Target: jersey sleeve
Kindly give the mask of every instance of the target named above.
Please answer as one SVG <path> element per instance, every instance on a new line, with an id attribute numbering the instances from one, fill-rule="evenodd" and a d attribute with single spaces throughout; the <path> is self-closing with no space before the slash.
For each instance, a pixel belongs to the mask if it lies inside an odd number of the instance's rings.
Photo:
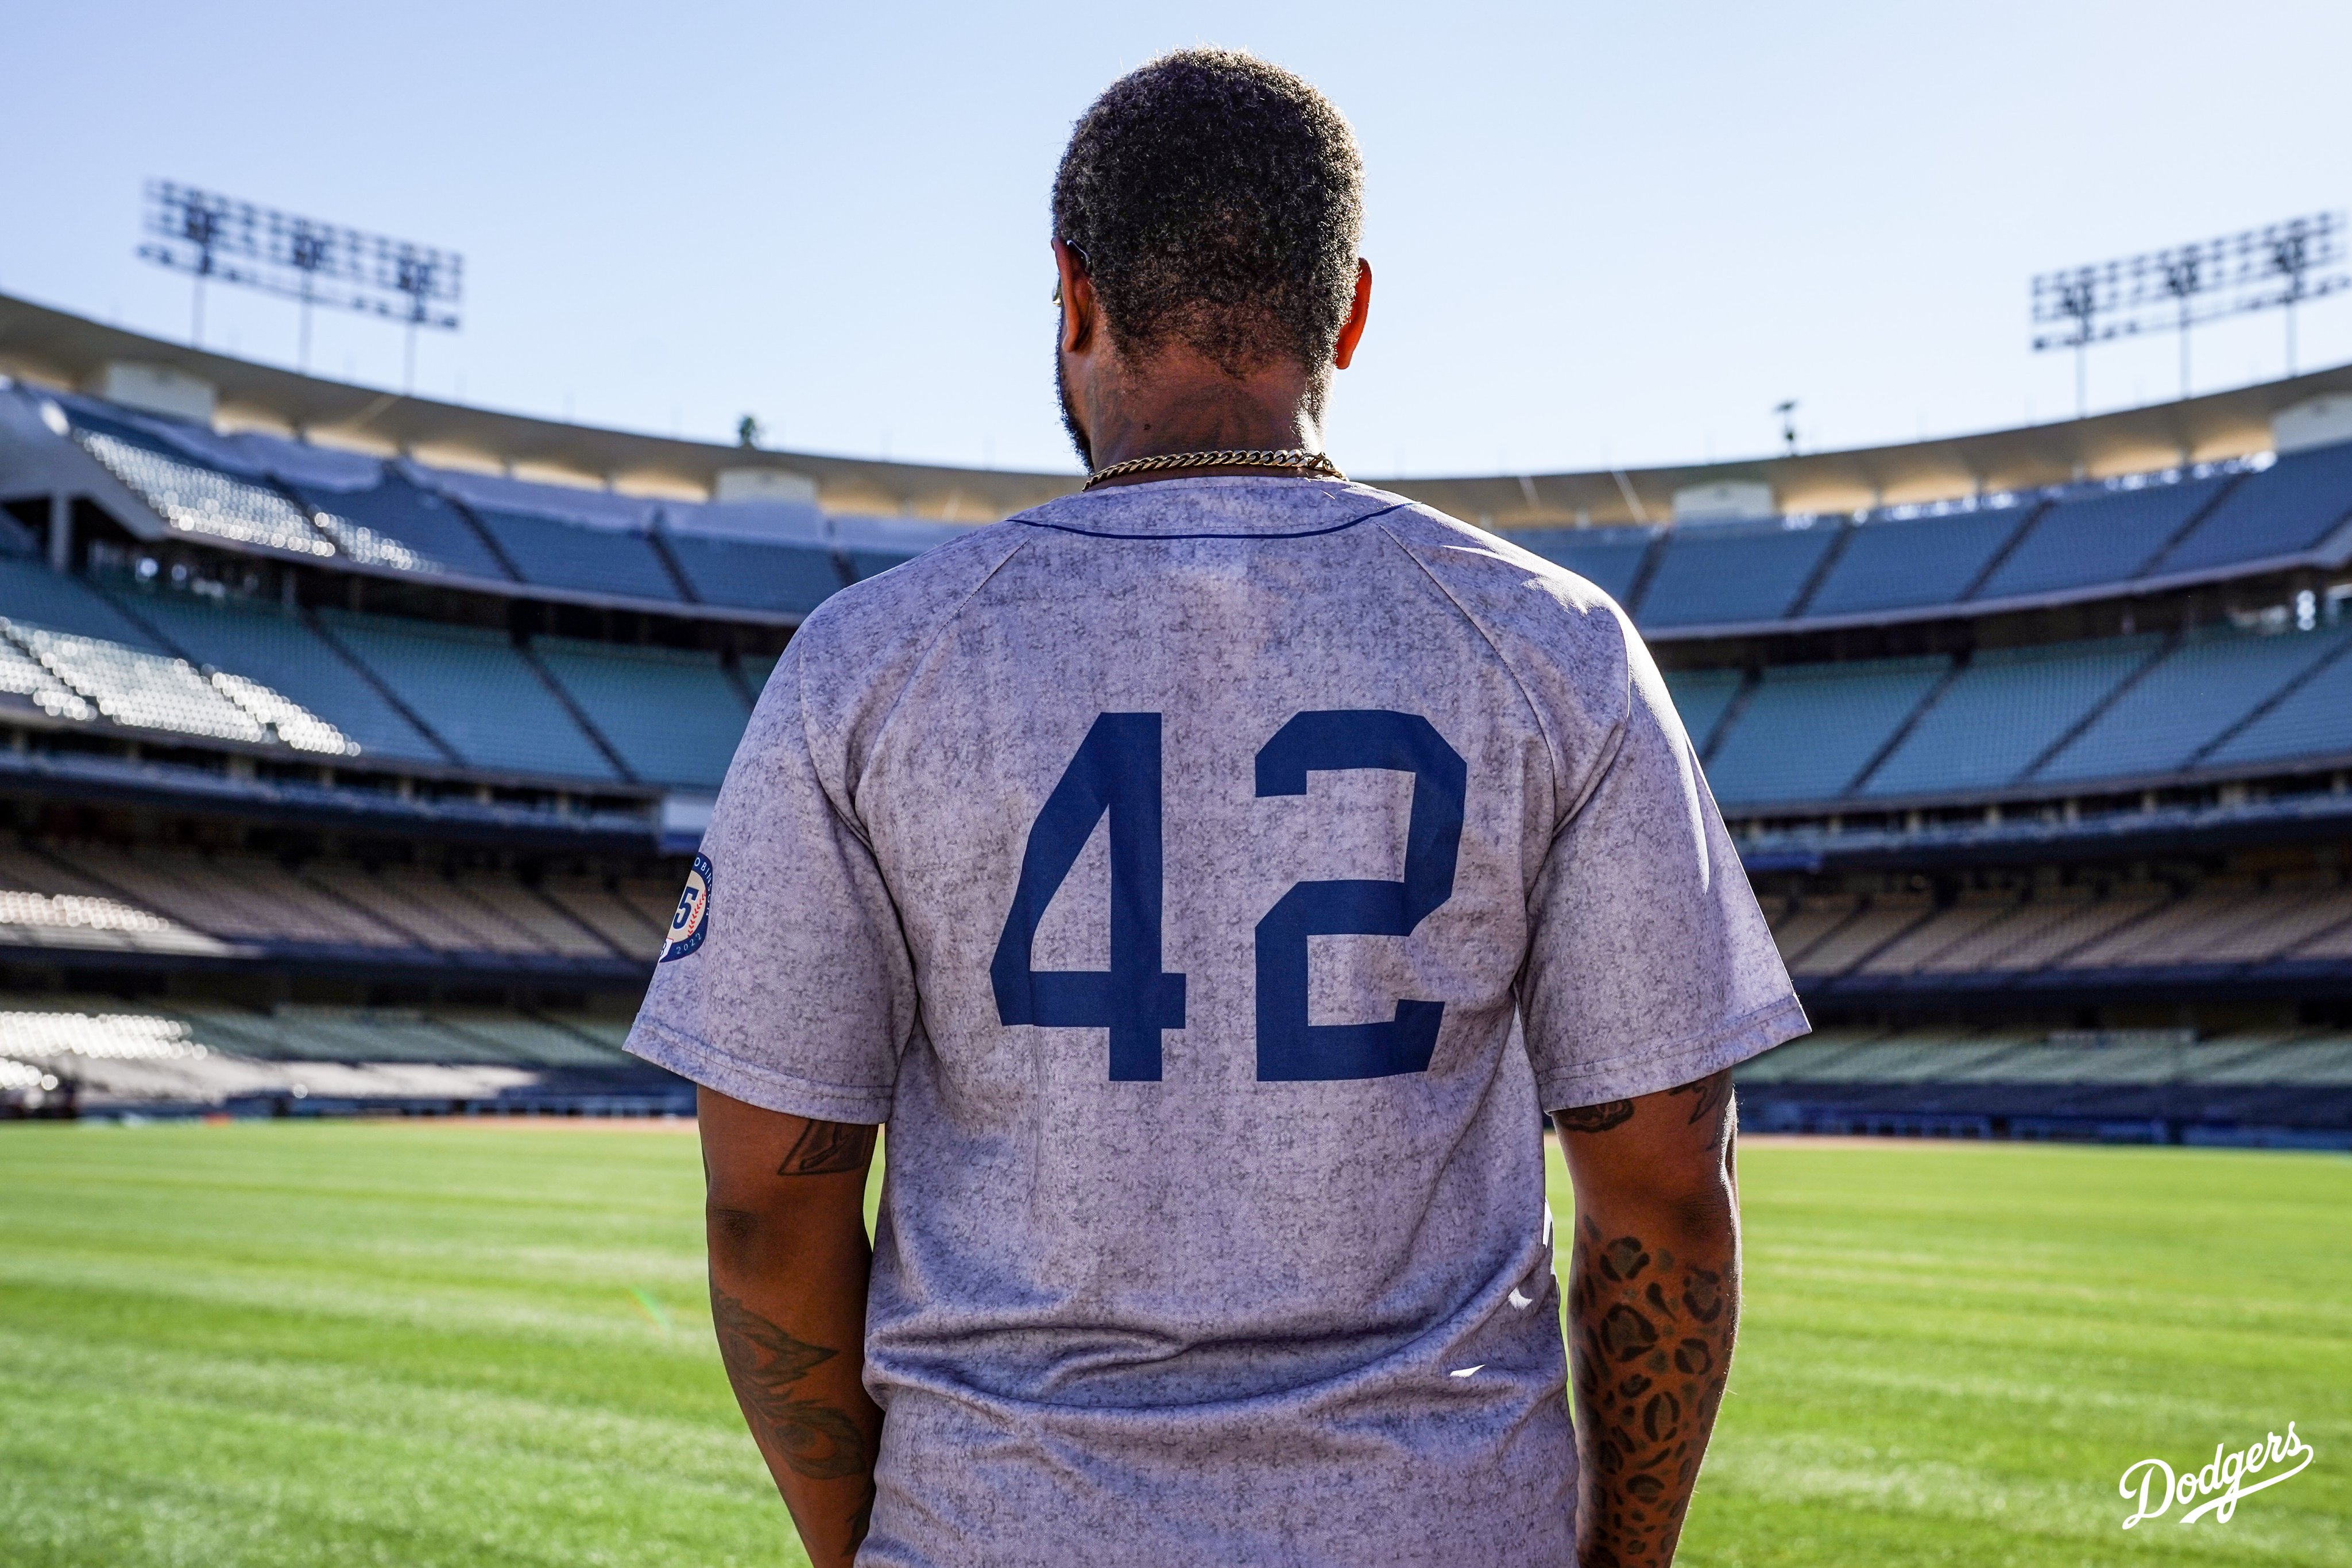
<path id="1" fill-rule="evenodd" d="M 1550 1111 L 1657 1092 L 1717 1071 L 1804 1032 L 1809 1028 L 1752 890 L 1661 677 L 1638 637 L 1625 628 L 1627 702 L 1617 734 L 1552 840 L 1531 894 L 1530 943 L 1520 998 L 1525 1036 L 1543 1107 Z"/>
<path id="2" fill-rule="evenodd" d="M 895 907 L 869 845 L 848 814 L 838 768 L 824 765 L 831 748 L 813 742 L 797 637 L 772 675 L 725 780 L 685 898 L 626 1046 L 630 1052 L 734 1098 L 773 1110 L 821 1120 L 880 1124 L 890 1114 L 898 1059 L 917 1016 L 913 968 Z"/>

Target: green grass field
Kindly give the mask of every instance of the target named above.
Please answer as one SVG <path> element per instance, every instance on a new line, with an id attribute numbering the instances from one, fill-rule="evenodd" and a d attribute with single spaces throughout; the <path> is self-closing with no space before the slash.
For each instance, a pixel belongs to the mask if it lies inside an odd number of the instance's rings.
<path id="1" fill-rule="evenodd" d="M 721 1380 L 699 1288 L 698 1163 L 688 1135 L 357 1124 L 0 1128 L 0 1562 L 16 1565 L 403 1564 L 775 1564 L 803 1561 Z M 1689 1564 L 2096 1564 L 2148 1562 L 2352 1564 L 2352 1169 L 2340 1156 L 1894 1144 L 1886 1146 L 1749 1146 L 1741 1157 L 1750 1274 L 1738 1365 L 1684 1548 Z M 2200 1464 L 2224 1439 L 2241 1447 L 2293 1419 L 2318 1454 L 2303 1476 L 2244 1500 L 2232 1521 L 2120 1529 L 2119 1472 L 2142 1456 Z"/>

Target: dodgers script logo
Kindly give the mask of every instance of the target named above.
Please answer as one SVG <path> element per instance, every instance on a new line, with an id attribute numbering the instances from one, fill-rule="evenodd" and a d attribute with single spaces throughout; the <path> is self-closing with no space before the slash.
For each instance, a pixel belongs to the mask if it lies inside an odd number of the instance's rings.
<path id="1" fill-rule="evenodd" d="M 2186 1526 L 2210 1514 L 2219 1522 L 2229 1523 L 2240 1499 L 2299 1475 L 2315 1458 L 2315 1448 L 2297 1435 L 2294 1422 L 2289 1421 L 2284 1440 L 2274 1430 L 2242 1451 L 2231 1451 L 2218 1442 L 2213 1458 L 2200 1469 L 2175 1470 L 2164 1461 L 2151 1457 L 2138 1461 L 2124 1471 L 2119 1490 L 2126 1500 L 2137 1500 L 2137 1510 L 2121 1523 L 2126 1531 L 2142 1521 L 2162 1517 L 2177 1500 L 2183 1511 L 2177 1522 Z M 2273 1471 L 2258 1481 L 2249 1479 L 2267 1468 Z"/>
<path id="2" fill-rule="evenodd" d="M 667 962 L 684 957 L 698 950 L 709 934 L 712 873 L 712 864 L 705 855 L 697 853 L 676 910 L 660 961 Z"/>

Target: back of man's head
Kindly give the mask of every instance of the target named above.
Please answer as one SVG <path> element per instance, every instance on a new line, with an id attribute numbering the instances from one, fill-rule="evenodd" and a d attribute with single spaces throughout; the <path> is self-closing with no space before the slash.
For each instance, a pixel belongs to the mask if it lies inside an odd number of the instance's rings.
<path id="1" fill-rule="evenodd" d="M 1189 348 L 1236 377 L 1284 357 L 1297 360 L 1318 383 L 1326 373 L 1355 293 L 1361 210 L 1361 162 L 1351 129 L 1335 107 L 1302 78 L 1244 53 L 1202 47 L 1169 53 L 1113 83 L 1079 120 L 1059 168 L 1053 193 L 1054 235 L 1079 255 L 1114 345 L 1126 362 L 1140 362 L 1171 343 Z"/>

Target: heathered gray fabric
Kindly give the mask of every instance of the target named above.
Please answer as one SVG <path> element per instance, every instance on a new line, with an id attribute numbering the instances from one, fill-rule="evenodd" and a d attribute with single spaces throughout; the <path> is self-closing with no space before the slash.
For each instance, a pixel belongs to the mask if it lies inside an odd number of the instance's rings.
<path id="1" fill-rule="evenodd" d="M 1473 1564 L 1570 1560 L 1574 1467 L 1538 1112 L 1660 1091 L 1730 1065 L 1804 1030 L 1802 1015 L 1658 674 L 1620 611 L 1591 584 L 1488 535 L 1366 486 L 1206 477 L 1074 496 L 948 545 L 830 600 L 795 636 L 761 700 L 704 843 L 712 869 L 706 940 L 658 969 L 629 1049 L 740 1100 L 810 1117 L 890 1124 L 868 1326 L 868 1384 L 887 1412 L 866 1565 L 966 1568 L 1022 1564 Z M 1183 1028 L 1163 1030 L 1160 1082 L 1111 1082 L 1105 1029 L 1002 1024 L 990 973 L 1034 822 L 1097 716 L 1162 715 L 1164 971 L 1184 976 Z M 1294 715 L 1337 708 L 1422 715 L 1468 765 L 1453 893 L 1406 936 L 1310 937 L 1309 1019 L 1318 1025 L 1388 1019 L 1400 998 L 1444 1004 L 1428 1070 L 1329 1082 L 1258 1080 L 1256 925 L 1298 882 L 1401 878 L 1414 775 L 1377 769 L 1310 772 L 1305 796 L 1256 795 L 1254 758 Z M 1109 857 L 1100 822 L 1037 928 L 1036 970 L 1108 968 Z"/>

